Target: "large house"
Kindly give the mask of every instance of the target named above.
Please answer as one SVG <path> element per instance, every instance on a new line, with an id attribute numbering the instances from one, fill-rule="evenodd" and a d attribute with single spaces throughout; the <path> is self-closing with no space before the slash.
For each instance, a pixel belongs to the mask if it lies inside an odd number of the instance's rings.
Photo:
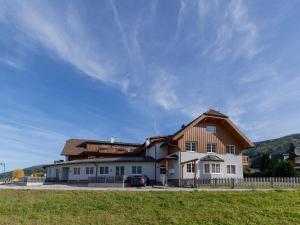
<path id="1" fill-rule="evenodd" d="M 181 185 L 183 182 L 192 181 L 199 178 L 243 178 L 243 161 L 242 150 L 253 147 L 252 143 L 233 123 L 227 116 L 217 111 L 210 109 L 194 120 L 171 135 L 149 137 L 143 144 L 108 141 L 85 140 L 73 139 L 67 140 L 61 154 L 65 156 L 66 160 L 57 162 L 46 166 L 47 172 L 47 180 L 55 182 L 82 183 L 94 182 L 98 177 L 113 176 L 131 176 L 140 174 L 145 175 L 154 183 L 174 185 Z"/>
<path id="2" fill-rule="evenodd" d="M 286 160 L 290 161 L 294 167 L 294 168 L 300 172 L 300 144 L 296 145 L 298 146 L 295 146 L 294 152 L 288 155 L 287 159 Z"/>

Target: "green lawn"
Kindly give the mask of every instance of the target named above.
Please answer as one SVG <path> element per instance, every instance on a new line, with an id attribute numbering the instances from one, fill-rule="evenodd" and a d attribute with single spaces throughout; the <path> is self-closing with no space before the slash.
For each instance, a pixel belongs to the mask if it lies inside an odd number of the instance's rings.
<path id="1" fill-rule="evenodd" d="M 73 191 L 0 190 L 0 224 L 28 224 L 32 225 L 37 224 L 58 224 L 62 225 L 71 224 L 176 224 L 279 224 L 300 224 L 300 191 L 271 191 L 227 192 L 137 192 Z"/>

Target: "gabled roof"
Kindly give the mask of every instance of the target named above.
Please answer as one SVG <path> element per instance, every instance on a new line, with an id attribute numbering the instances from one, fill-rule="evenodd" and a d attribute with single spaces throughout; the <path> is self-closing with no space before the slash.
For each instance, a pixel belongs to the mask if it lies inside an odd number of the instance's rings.
<path id="1" fill-rule="evenodd" d="M 190 128 L 194 126 L 206 118 L 212 118 L 219 119 L 224 121 L 237 132 L 237 136 L 238 134 L 245 143 L 245 148 L 250 148 L 254 146 L 254 144 L 239 130 L 229 118 L 229 117 L 213 109 L 210 109 L 198 117 L 182 128 L 173 135 L 173 140 L 178 140 L 182 135 L 185 130 Z"/>
<path id="2" fill-rule="evenodd" d="M 197 121 L 201 118 L 204 118 L 204 116 L 210 116 L 223 118 L 227 118 L 229 117 L 221 113 L 220 112 L 213 109 L 209 109 L 209 110 L 199 116 L 186 125 L 185 125 L 179 130 L 173 134 L 173 138 L 174 137 L 182 131 L 184 130 L 196 121 Z"/>
<path id="3" fill-rule="evenodd" d="M 227 118 L 229 117 L 221 113 L 220 112 L 213 109 L 210 109 L 204 113 L 203 114 L 203 115 L 214 116 Z"/>

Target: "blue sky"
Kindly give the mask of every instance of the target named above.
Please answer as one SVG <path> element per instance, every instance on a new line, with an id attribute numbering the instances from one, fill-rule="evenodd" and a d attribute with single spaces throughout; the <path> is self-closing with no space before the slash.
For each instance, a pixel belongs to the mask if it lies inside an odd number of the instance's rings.
<path id="1" fill-rule="evenodd" d="M 228 115 L 251 140 L 255 141 L 278 137 L 300 131 L 300 60 L 299 56 L 300 44 L 300 1 L 241 1 L 237 0 L 219 1 L 208 0 L 204 1 L 173 0 L 163 1 L 136 0 L 120 1 L 11 1 L 0 0 L 0 162 L 6 162 L 8 169 L 50 162 L 58 158 L 66 138 L 109 139 L 112 135 L 117 140 L 137 142 L 143 142 L 147 136 L 173 133 L 181 126 L 210 108 L 214 108 Z"/>

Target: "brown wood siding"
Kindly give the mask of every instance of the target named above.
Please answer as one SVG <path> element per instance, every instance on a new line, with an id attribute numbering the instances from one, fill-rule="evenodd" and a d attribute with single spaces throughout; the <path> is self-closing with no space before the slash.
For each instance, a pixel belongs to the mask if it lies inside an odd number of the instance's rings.
<path id="1" fill-rule="evenodd" d="M 232 131 L 227 128 L 222 124 L 221 120 L 210 120 L 212 121 L 207 120 L 202 122 L 191 128 L 186 130 L 183 135 L 178 141 L 178 147 L 181 151 L 185 151 L 185 143 L 188 141 L 193 141 L 197 142 L 197 152 L 203 153 L 207 153 L 207 143 L 216 143 L 216 153 L 222 154 L 226 154 L 226 145 L 235 145 L 236 154 L 240 154 L 242 150 L 241 143 L 236 137 Z M 216 126 L 216 134 L 211 134 L 206 131 L 206 126 Z"/>

